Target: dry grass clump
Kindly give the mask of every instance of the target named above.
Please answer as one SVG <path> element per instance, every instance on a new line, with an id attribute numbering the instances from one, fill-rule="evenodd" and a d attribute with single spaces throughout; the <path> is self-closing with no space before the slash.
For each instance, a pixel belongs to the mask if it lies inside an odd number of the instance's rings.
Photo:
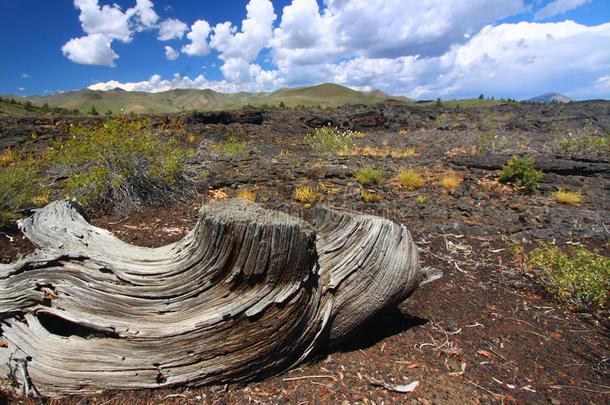
<path id="1" fill-rule="evenodd" d="M 381 196 L 378 194 L 372 191 L 366 190 L 362 190 L 361 195 L 362 199 L 367 203 L 377 202 L 381 200 Z"/>
<path id="2" fill-rule="evenodd" d="M 461 182 L 462 184 L 462 179 L 458 177 L 453 175 L 448 175 L 450 176 L 443 177 L 440 181 L 441 186 L 446 189 L 455 189 L 460 186 Z"/>
<path id="3" fill-rule="evenodd" d="M 583 201 L 582 192 L 567 191 L 561 189 L 552 193 L 556 201 L 563 204 L 574 205 L 581 203 Z"/>
<path id="4" fill-rule="evenodd" d="M 0 154 L 0 166 L 5 166 L 13 162 L 15 158 L 15 154 L 14 153 L 10 147 L 9 147 L 5 149 L 5 151 Z"/>
<path id="5" fill-rule="evenodd" d="M 398 180 L 402 186 L 406 187 L 407 189 L 412 190 L 417 189 L 423 186 L 425 182 L 422 176 L 416 170 L 408 169 L 403 171 L 398 174 Z"/>
<path id="6" fill-rule="evenodd" d="M 306 206 L 310 205 L 314 203 L 318 200 L 321 195 L 318 187 L 306 186 L 300 186 L 295 189 L 295 199 L 300 202 L 306 204 Z"/>
<path id="7" fill-rule="evenodd" d="M 242 198 L 255 202 L 257 197 L 256 193 L 248 189 L 241 189 L 237 194 L 237 198 Z"/>
<path id="8" fill-rule="evenodd" d="M 396 148 L 392 148 L 386 145 L 381 147 L 371 146 L 357 147 L 345 150 L 340 152 L 339 154 L 345 156 L 383 156 L 402 157 L 406 157 L 417 156 L 416 152 L 415 147 L 409 147 L 404 149 Z"/>

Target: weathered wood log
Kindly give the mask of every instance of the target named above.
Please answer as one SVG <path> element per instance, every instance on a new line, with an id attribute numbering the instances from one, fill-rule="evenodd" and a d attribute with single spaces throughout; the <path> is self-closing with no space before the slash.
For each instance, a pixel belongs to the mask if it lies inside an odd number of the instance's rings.
<path id="1" fill-rule="evenodd" d="M 68 201 L 53 202 L 19 224 L 23 233 L 39 247 L 36 253 L 13 264 L 0 266 L 0 375 L 35 395 L 56 396 L 107 390 L 246 381 L 280 372 L 303 360 L 313 350 L 338 340 L 385 306 L 401 302 L 421 284 L 437 276 L 419 268 L 417 249 L 406 227 L 382 218 L 324 207 L 316 207 L 311 224 L 290 215 L 267 210 L 246 200 L 231 199 L 203 205 L 197 225 L 181 241 L 159 248 L 136 247 L 122 242 L 107 231 L 88 224 L 80 207 Z"/>

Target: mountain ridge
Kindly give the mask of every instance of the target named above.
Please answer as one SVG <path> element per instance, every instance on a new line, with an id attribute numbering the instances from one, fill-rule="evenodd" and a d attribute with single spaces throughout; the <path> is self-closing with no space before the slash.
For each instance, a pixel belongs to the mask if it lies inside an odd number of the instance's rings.
<path id="1" fill-rule="evenodd" d="M 394 97 L 378 90 L 363 92 L 332 83 L 324 83 L 314 86 L 291 88 L 283 88 L 269 92 L 254 92 L 222 93 L 209 89 L 175 89 L 154 93 L 138 91 L 128 91 L 118 88 L 107 90 L 93 90 L 88 88 L 44 95 L 21 96 L 10 94 L 1 96 L 5 98 L 12 98 L 21 102 L 29 101 L 33 104 L 39 106 L 46 104 L 50 107 L 57 107 L 85 112 L 94 108 L 100 113 L 111 112 L 162 113 L 182 112 L 192 110 L 224 110 L 237 109 L 247 105 L 260 106 L 282 105 L 287 107 L 308 106 L 334 107 L 346 104 L 373 104 L 389 101 L 406 103 L 412 101 L 405 97 Z"/>
<path id="2" fill-rule="evenodd" d="M 553 102 L 566 103 L 573 101 L 573 99 L 567 96 L 554 92 L 548 92 L 543 94 L 533 97 L 527 100 L 528 102 L 551 103 Z"/>

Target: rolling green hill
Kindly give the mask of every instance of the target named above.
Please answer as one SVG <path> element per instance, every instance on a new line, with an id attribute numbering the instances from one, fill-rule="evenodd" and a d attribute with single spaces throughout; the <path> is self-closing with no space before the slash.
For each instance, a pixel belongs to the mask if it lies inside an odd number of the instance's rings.
<path id="1" fill-rule="evenodd" d="M 287 107 L 304 106 L 312 106 L 333 107 L 346 104 L 371 104 L 389 101 L 409 103 L 409 99 L 402 97 L 392 97 L 378 90 L 370 92 L 361 92 L 338 85 L 328 83 L 310 87 L 280 89 L 276 91 L 253 93 L 243 92 L 228 94 L 216 92 L 210 89 L 179 89 L 156 93 L 134 92 L 117 89 L 102 91 L 86 89 L 43 95 L 28 96 L 2 95 L 4 99 L 12 99 L 24 103 L 28 101 L 36 106 L 60 107 L 70 110 L 78 110 L 84 114 L 94 107 L 101 114 L 108 112 L 162 113 L 177 112 L 192 110 L 222 110 L 239 108 L 246 105 L 259 106 L 277 106 L 281 103 Z"/>

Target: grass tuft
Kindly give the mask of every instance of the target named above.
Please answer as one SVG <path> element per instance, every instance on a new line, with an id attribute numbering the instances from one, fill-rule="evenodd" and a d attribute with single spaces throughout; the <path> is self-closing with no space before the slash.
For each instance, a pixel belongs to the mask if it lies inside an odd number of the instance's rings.
<path id="1" fill-rule="evenodd" d="M 380 184 L 383 180 L 383 174 L 381 171 L 371 168 L 363 169 L 355 175 L 355 179 L 362 185 L 376 184 Z"/>
<path id="2" fill-rule="evenodd" d="M 295 189 L 295 199 L 298 201 L 307 205 L 311 205 L 317 201 L 321 195 L 318 187 L 304 186 L 300 186 Z"/>
<path id="3" fill-rule="evenodd" d="M 456 176 L 451 175 L 449 176 L 443 177 L 440 181 L 441 186 L 446 189 L 455 189 L 460 186 L 461 182 L 462 184 L 462 179 Z"/>
<path id="4" fill-rule="evenodd" d="M 573 205 L 577 205 L 583 201 L 582 193 L 580 192 L 566 191 L 561 189 L 552 193 L 556 201 L 563 204 Z"/>
<path id="5" fill-rule="evenodd" d="M 381 196 L 373 191 L 364 190 L 360 193 L 362 198 L 366 203 L 370 203 L 377 202 L 381 200 Z"/>
<path id="6" fill-rule="evenodd" d="M 257 197 L 256 193 L 248 189 L 243 189 L 239 191 L 237 195 L 237 198 L 242 198 L 255 202 Z"/>
<path id="7" fill-rule="evenodd" d="M 412 169 L 407 170 L 403 171 L 398 174 L 398 180 L 400 184 L 410 190 L 418 189 L 424 185 L 424 180 L 420 174 Z"/>

